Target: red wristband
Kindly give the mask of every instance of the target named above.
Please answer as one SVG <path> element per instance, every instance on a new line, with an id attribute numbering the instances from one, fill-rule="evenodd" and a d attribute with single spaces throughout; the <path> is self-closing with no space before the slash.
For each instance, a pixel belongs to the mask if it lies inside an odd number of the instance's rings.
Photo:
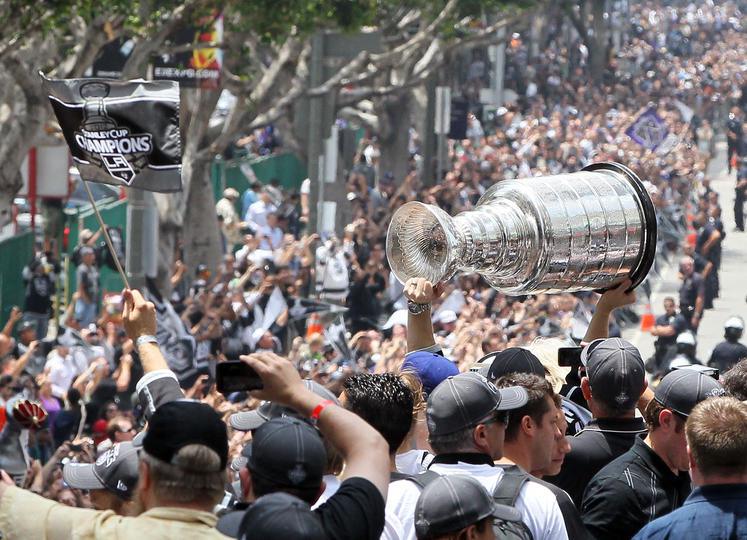
<path id="1" fill-rule="evenodd" d="M 310 416 L 310 419 L 313 425 L 316 425 L 323 410 L 329 405 L 335 404 L 332 400 L 324 400 L 317 405 L 313 410 Z"/>

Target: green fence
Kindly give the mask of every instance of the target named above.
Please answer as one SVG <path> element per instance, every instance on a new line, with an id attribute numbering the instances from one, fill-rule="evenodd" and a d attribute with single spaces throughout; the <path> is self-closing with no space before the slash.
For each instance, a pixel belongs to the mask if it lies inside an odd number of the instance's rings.
<path id="1" fill-rule="evenodd" d="M 258 158 L 238 158 L 225 161 L 217 159 L 212 164 L 211 170 L 215 199 L 220 199 L 223 188 L 232 187 L 242 193 L 249 187 L 249 180 L 242 170 L 250 167 L 257 179 L 263 183 L 268 183 L 275 178 L 279 180 L 281 186 L 289 190 L 297 190 L 307 175 L 305 166 L 294 153 L 284 153 Z"/>
<path id="2" fill-rule="evenodd" d="M 78 242 L 79 234 L 82 229 L 87 228 L 95 232 L 100 228 L 94 213 L 90 205 L 78 210 L 66 210 L 67 224 L 69 228 L 68 243 L 70 255 Z M 127 200 L 116 200 L 97 204 L 99 210 L 105 223 L 110 227 L 119 227 L 122 232 L 122 240 L 126 242 Z M 120 292 L 124 286 L 122 279 L 116 271 L 104 265 L 100 269 L 100 291 L 105 292 Z M 76 289 L 76 267 L 70 262 L 67 267 L 65 292 L 68 299 Z M 103 241 L 103 237 L 99 237 L 99 241 Z"/>
<path id="3" fill-rule="evenodd" d="M 0 329 L 7 322 L 11 309 L 15 305 L 23 307 L 25 295 L 25 287 L 23 286 L 22 273 L 23 267 L 30 262 L 34 252 L 34 235 L 29 231 L 0 241 Z"/>

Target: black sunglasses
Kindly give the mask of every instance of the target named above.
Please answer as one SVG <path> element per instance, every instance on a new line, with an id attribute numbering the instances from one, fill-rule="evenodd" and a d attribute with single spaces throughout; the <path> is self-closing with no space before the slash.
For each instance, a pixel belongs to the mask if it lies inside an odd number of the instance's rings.
<path id="1" fill-rule="evenodd" d="M 505 410 L 501 411 L 495 411 L 493 415 L 485 421 L 479 423 L 485 425 L 493 423 L 500 423 L 507 427 L 509 420 L 509 411 Z"/>

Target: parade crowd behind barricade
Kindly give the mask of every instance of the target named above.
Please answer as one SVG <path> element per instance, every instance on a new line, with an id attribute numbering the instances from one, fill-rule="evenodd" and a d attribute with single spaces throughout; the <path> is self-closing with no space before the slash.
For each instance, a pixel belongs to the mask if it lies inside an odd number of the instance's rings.
<path id="1" fill-rule="evenodd" d="M 0 465 L 22 488 L 71 507 L 106 509 L 140 518 L 97 518 L 110 536 L 163 506 L 182 507 L 171 533 L 216 535 L 216 511 L 219 531 L 232 537 L 265 538 L 279 530 L 272 516 L 295 514 L 298 538 L 438 538 L 469 530 L 474 538 L 490 538 L 486 520 L 496 518 L 519 538 L 632 538 L 644 525 L 679 508 L 690 491 L 688 468 L 697 487 L 717 477 L 745 483 L 747 443 L 725 425 L 732 447 L 714 449 L 712 418 L 747 418 L 743 405 L 730 398 L 707 399 L 725 393 L 705 364 L 720 369 L 727 392 L 747 400 L 746 351 L 738 342 L 745 323 L 736 317 L 726 323 L 726 345 L 710 358 L 697 358 L 697 327 L 719 293 L 720 245 L 731 226 L 720 221 L 722 205 L 706 174 L 718 132 L 726 131 L 738 202 L 747 186 L 747 138 L 743 66 L 747 44 L 735 3 L 663 7 L 651 1 L 631 4 L 627 43 L 611 58 L 601 88 L 589 83 L 588 52 L 580 40 L 567 43 L 557 37 L 532 61 L 519 34 L 507 46 L 507 85 L 518 97 L 483 123 L 470 112 L 466 140 L 450 141 L 446 176 L 432 187 L 423 186 L 418 133 L 411 133 L 411 171 L 404 179 L 380 169 L 380 148 L 374 135 L 363 138 L 348 183 L 352 219 L 341 238 L 308 234 L 310 184 L 306 180 L 297 194 L 283 191 L 279 181 L 255 183 L 243 194 L 229 187 L 216 205 L 225 251 L 217 273 L 201 263 L 192 276 L 176 261 L 167 298 L 149 284 L 146 301 L 129 292 L 102 305 L 96 232 L 83 231 L 75 256 L 77 291 L 60 320 L 56 337 L 48 328 L 60 264 L 48 253 L 38 253 L 22 275 L 27 300 L 0 332 Z M 678 257 L 683 287 L 655 321 L 656 354 L 647 360 L 619 337 L 621 325 L 638 321 L 624 286 L 606 293 L 506 296 L 490 288 L 479 276 L 461 275 L 442 285 L 415 280 L 403 286 L 388 270 L 385 252 L 386 225 L 399 206 L 413 199 L 436 205 L 451 214 L 471 209 L 489 186 L 501 180 L 573 172 L 595 161 L 621 161 L 645 180 L 659 217 L 659 265 Z M 49 522 L 26 523 L 14 509 L 41 505 L 31 494 L 0 484 L 0 530 L 11 538 L 36 537 Z M 266 384 L 263 393 L 218 393 L 215 387 L 215 365 L 251 354 L 249 362 Z M 670 134 L 655 151 L 637 144 L 625 132 L 640 114 L 652 107 Z M 272 153 L 282 142 L 274 127 L 236 141 L 253 154 Z M 580 368 L 558 367 L 558 347 L 584 342 Z M 89 518 L 66 515 L 45 501 L 60 530 L 84 525 Z M 408 302 L 431 306 L 421 314 L 408 313 Z M 644 369 L 662 382 L 647 390 Z M 44 411 L 22 409 L 25 399 L 40 404 Z M 639 537 L 656 539 L 655 521 Z M 428 468 L 441 477 L 411 477 Z M 684 438 L 696 452 L 688 464 Z M 698 487 L 692 497 L 709 497 L 708 489 Z M 637 487 L 638 479 L 651 476 L 653 484 Z M 491 496 L 515 509 L 496 508 Z M 604 452 L 593 437 L 606 437 Z M 646 489 L 646 505 L 635 499 Z M 314 427 L 295 417 L 312 417 Z"/>

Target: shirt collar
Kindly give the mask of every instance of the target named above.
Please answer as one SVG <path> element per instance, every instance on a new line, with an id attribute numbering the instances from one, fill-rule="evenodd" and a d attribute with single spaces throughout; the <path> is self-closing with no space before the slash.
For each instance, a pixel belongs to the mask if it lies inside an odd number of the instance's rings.
<path id="1" fill-rule="evenodd" d="M 493 461 L 489 455 L 481 453 L 475 452 L 473 453 L 446 453 L 435 456 L 430 465 L 437 464 L 450 464 L 465 463 L 478 465 L 487 464 L 494 467 Z"/>
<path id="2" fill-rule="evenodd" d="M 652 471 L 662 479 L 668 482 L 676 483 L 685 481 L 690 482 L 689 474 L 686 472 L 680 472 L 679 475 L 674 474 L 670 468 L 654 450 L 646 444 L 645 440 L 637 437 L 631 450 L 639 459 L 646 468 Z"/>
<path id="3" fill-rule="evenodd" d="M 157 507 L 146 511 L 143 515 L 151 518 L 172 521 L 177 521 L 197 523 L 202 523 L 209 527 L 214 527 L 217 522 L 217 517 L 213 514 L 209 512 L 192 509 L 175 507 Z"/>
<path id="4" fill-rule="evenodd" d="M 621 432 L 623 433 L 638 434 L 646 432 L 647 428 L 642 418 L 636 417 L 632 418 L 608 418 L 594 419 L 585 426 L 583 430 L 606 431 Z"/>
<path id="5" fill-rule="evenodd" d="M 687 499 L 684 504 L 690 504 L 707 501 L 712 502 L 716 499 L 722 500 L 726 499 L 737 500 L 743 500 L 747 499 L 747 484 L 715 484 L 705 486 L 695 487 L 690 495 Z"/>

